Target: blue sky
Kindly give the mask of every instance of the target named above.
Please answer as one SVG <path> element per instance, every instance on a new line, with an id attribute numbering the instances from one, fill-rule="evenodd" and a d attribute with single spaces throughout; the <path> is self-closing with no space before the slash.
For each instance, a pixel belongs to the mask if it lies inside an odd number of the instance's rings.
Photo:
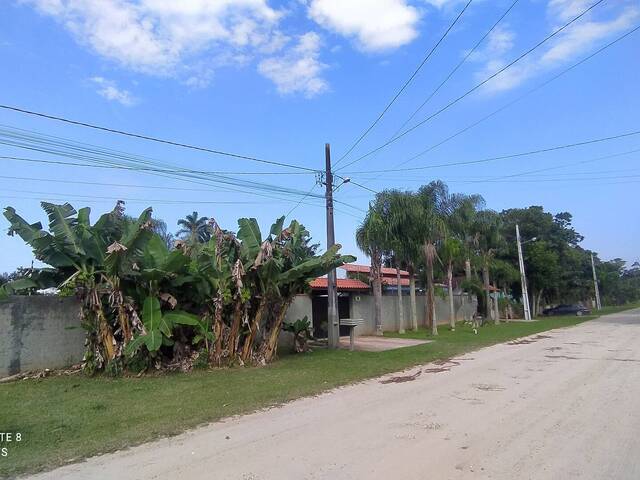
<path id="1" fill-rule="evenodd" d="M 193 0 L 177 2 L 157 0 L 24 0 L 0 5 L 0 102 L 101 125 L 315 169 L 324 166 L 324 142 L 330 143 L 336 161 L 374 120 L 466 3 L 453 0 L 319 0 L 279 2 L 264 0 Z M 406 171 L 402 169 L 475 160 L 584 141 L 640 130 L 640 32 L 636 32 L 595 57 L 476 126 L 418 158 L 407 160 L 510 102 L 640 24 L 638 1 L 606 0 L 553 39 L 449 109 L 377 153 L 339 171 L 374 190 L 386 188 L 413 189 L 436 178 L 446 181 L 453 191 L 483 194 L 490 209 L 543 205 L 550 212 L 569 211 L 574 215 L 574 225 L 585 236 L 584 247 L 598 251 L 603 258 L 639 259 L 638 193 L 639 170 L 640 135 L 553 152 L 484 163 Z M 112 208 L 115 199 L 126 198 L 128 213 L 135 214 L 148 205 L 173 228 L 177 219 L 194 210 L 233 230 L 239 217 L 255 216 L 265 228 L 302 198 L 292 193 L 253 195 L 243 186 L 231 191 L 209 180 L 198 180 L 205 185 L 134 171 L 67 166 L 3 159 L 0 198 L 3 206 L 12 205 L 29 221 L 45 220 L 38 199 L 68 200 L 75 206 L 91 206 L 95 216 Z M 141 156 L 189 170 L 253 172 L 257 175 L 228 175 L 308 193 L 315 181 L 313 173 L 283 168 L 141 141 L 0 110 L 0 143 L 16 134 L 49 135 Z M 414 123 L 432 114 L 520 55 L 597 0 L 520 0 L 473 54 L 414 119 Z M 403 94 L 379 123 L 338 168 L 386 142 L 514 1 L 475 0 Z M 350 183 L 338 189 L 336 216 L 336 236 L 346 252 L 358 253 L 352 236 L 373 194 Z M 307 226 L 318 242 L 325 243 L 323 199 L 310 196 L 291 214 Z M 31 251 L 18 239 L 0 235 L 0 272 L 31 263 Z M 84 162 L 47 153 L 0 144 L 0 155 L 51 161 Z M 500 179 L 496 178 L 554 167 L 545 172 Z"/>

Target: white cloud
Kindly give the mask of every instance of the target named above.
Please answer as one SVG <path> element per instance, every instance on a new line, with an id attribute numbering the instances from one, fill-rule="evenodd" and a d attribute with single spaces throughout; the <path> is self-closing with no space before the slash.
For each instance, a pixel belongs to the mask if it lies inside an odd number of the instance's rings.
<path id="1" fill-rule="evenodd" d="M 127 0 L 22 0 L 32 5 L 41 13 L 52 17 L 73 34 L 77 41 L 102 56 L 130 69 L 148 74 L 175 77 L 191 87 L 202 87 L 209 84 L 216 69 L 222 66 L 242 66 L 256 59 L 280 52 L 291 39 L 278 28 L 284 12 L 271 8 L 265 0 L 139 0 L 134 2 Z"/>
<path id="2" fill-rule="evenodd" d="M 119 88 L 115 82 L 101 77 L 97 76 L 90 79 L 98 88 L 96 93 L 111 101 L 115 101 L 125 106 L 131 106 L 135 104 L 136 100 L 129 91 Z"/>
<path id="3" fill-rule="evenodd" d="M 503 57 L 507 53 L 513 48 L 515 40 L 515 33 L 510 29 L 508 25 L 503 25 L 501 26 L 497 26 L 488 36 L 484 47 L 475 51 L 471 56 L 469 60 L 481 62 L 481 61 L 490 62 Z"/>
<path id="4" fill-rule="evenodd" d="M 564 33 L 560 41 L 547 50 L 541 58 L 541 64 L 553 64 L 566 61 L 589 49 L 600 40 L 621 32 L 631 27 L 640 15 L 640 9 L 634 7 L 630 7 L 622 11 L 616 18 L 609 21 L 590 21 L 574 24 Z"/>
<path id="5" fill-rule="evenodd" d="M 430 5 L 439 9 L 441 9 L 446 6 L 448 6 L 454 4 L 460 3 L 461 0 L 424 0 L 425 2 L 426 3 Z"/>
<path id="6" fill-rule="evenodd" d="M 417 9 L 409 5 L 403 0 L 311 0 L 309 4 L 309 17 L 323 27 L 346 37 L 354 37 L 359 48 L 366 51 L 374 52 L 395 49 L 410 42 L 418 36 L 417 24 L 420 17 Z"/>
<path id="7" fill-rule="evenodd" d="M 553 19 L 564 23 L 565 22 L 575 17 L 588 8 L 594 2 L 590 0 L 549 0 L 547 9 L 549 16 Z"/>
<path id="8" fill-rule="evenodd" d="M 327 67 L 318 59 L 321 46 L 320 36 L 312 31 L 299 37 L 298 42 L 294 47 L 281 56 L 271 57 L 260 62 L 258 68 L 260 73 L 274 82 L 279 92 L 283 94 L 301 93 L 308 97 L 312 97 L 328 90 L 328 84 L 321 76 L 322 71 Z"/>
<path id="9" fill-rule="evenodd" d="M 629 2 L 622 1 L 622 8 L 614 8 L 604 11 L 593 11 L 568 27 L 538 53 L 525 58 L 490 81 L 483 89 L 488 92 L 504 91 L 518 86 L 530 78 L 586 55 L 603 41 L 630 28 L 640 16 L 640 9 Z M 516 56 L 512 53 L 515 38 L 509 29 L 498 29 L 491 35 L 485 48 L 471 56 L 472 60 L 482 62 L 483 66 L 476 72 L 476 78 L 481 81 L 500 69 Z M 548 0 L 547 13 L 553 30 L 575 17 L 591 5 L 591 2 L 583 0 Z M 601 18 L 613 14 L 613 18 Z"/>

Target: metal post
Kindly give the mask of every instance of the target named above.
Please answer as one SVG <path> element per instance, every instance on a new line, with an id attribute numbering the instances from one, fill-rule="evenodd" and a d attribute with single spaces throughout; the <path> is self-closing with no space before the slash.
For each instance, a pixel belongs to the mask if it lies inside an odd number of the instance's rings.
<path id="1" fill-rule="evenodd" d="M 518 224 L 516 224 L 516 237 L 518 254 L 520 274 L 521 278 L 522 294 L 523 303 L 525 320 L 528 321 L 532 320 L 531 315 L 528 292 L 524 263 L 519 228 Z"/>
<path id="2" fill-rule="evenodd" d="M 328 322 L 327 326 L 328 334 L 328 344 L 329 348 L 334 349 L 338 348 L 339 344 L 338 298 L 336 280 L 336 270 L 332 269 L 328 274 L 328 285 L 327 289 L 328 297 Z M 326 203 L 327 237 L 327 250 L 331 248 L 335 243 L 334 222 L 333 197 L 333 177 L 331 167 L 330 144 L 326 143 L 325 148 L 326 169 L 325 173 L 326 195 L 325 193 Z"/>
<path id="3" fill-rule="evenodd" d="M 593 253 L 591 253 L 591 259 L 593 278 L 595 292 L 596 302 L 596 306 L 597 310 L 601 310 L 601 302 L 600 298 L 598 282 L 595 268 L 594 257 Z"/>

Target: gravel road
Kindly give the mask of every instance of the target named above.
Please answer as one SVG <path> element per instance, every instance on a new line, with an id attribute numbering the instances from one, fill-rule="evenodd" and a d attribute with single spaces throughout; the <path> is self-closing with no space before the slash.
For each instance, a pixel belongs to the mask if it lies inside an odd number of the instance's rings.
<path id="1" fill-rule="evenodd" d="M 414 378 L 399 382 L 391 381 L 391 375 L 249 415 L 232 418 L 171 438 L 91 459 L 30 478 L 37 479 L 228 479 L 233 480 L 370 479 L 640 479 L 640 310 L 606 316 L 571 328 L 550 331 L 516 342 L 498 345 L 459 357 L 443 365 L 430 364 L 394 375 Z"/>

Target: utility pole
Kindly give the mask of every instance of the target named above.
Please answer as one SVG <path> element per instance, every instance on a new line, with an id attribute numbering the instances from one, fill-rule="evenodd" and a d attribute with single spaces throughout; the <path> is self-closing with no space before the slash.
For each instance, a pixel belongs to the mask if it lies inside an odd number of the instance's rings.
<path id="1" fill-rule="evenodd" d="M 518 224 L 516 224 L 516 237 L 518 254 L 520 274 L 521 279 L 522 295 L 524 311 L 525 320 L 528 321 L 532 320 L 529 302 L 528 290 L 525 271 L 519 228 Z"/>
<path id="2" fill-rule="evenodd" d="M 333 349 L 338 348 L 339 344 L 338 298 L 336 280 L 336 270 L 332 269 L 328 274 L 328 283 L 327 287 L 328 299 L 328 321 L 327 325 L 328 335 L 328 348 Z M 330 143 L 325 144 L 325 157 L 326 161 L 325 178 L 326 191 L 325 195 L 326 203 L 327 245 L 327 250 L 331 248 L 335 243 L 334 222 L 333 195 L 333 176 L 331 168 L 331 164 Z"/>
<path id="3" fill-rule="evenodd" d="M 593 253 L 591 253 L 591 259 L 593 278 L 594 286 L 596 301 L 596 306 L 597 310 L 601 310 L 601 302 L 600 298 L 598 282 L 595 268 L 594 257 Z"/>

